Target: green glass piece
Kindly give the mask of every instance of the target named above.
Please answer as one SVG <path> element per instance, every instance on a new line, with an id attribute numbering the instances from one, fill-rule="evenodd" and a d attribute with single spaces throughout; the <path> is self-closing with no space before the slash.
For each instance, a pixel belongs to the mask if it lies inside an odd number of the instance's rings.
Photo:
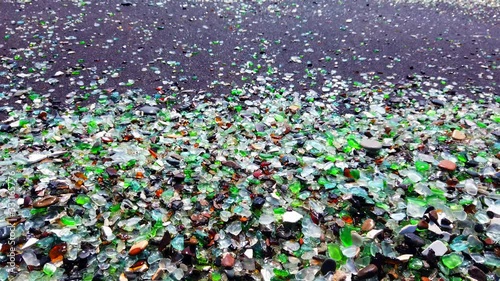
<path id="1" fill-rule="evenodd" d="M 422 268 L 424 264 L 422 260 L 415 258 L 411 258 L 413 259 L 410 259 L 408 266 L 411 269 L 418 270 Z"/>
<path id="2" fill-rule="evenodd" d="M 222 279 L 222 275 L 218 272 L 212 272 L 211 277 L 212 280 L 215 281 L 220 281 Z"/>
<path id="3" fill-rule="evenodd" d="M 336 167 L 333 167 L 331 168 L 326 172 L 330 175 L 334 176 L 340 173 L 341 171 L 341 169 Z"/>
<path id="4" fill-rule="evenodd" d="M 465 163 L 467 162 L 467 156 L 463 153 L 461 153 L 457 155 L 457 158 L 460 162 Z"/>
<path id="5" fill-rule="evenodd" d="M 287 270 L 277 269 L 279 268 L 274 268 L 273 271 L 276 276 L 281 277 L 287 277 L 289 276 L 289 272 Z"/>
<path id="6" fill-rule="evenodd" d="M 324 185 L 328 183 L 328 182 L 324 177 L 320 177 L 318 180 L 318 184 L 320 185 Z"/>
<path id="7" fill-rule="evenodd" d="M 359 142 L 355 139 L 351 137 L 347 139 L 347 142 L 349 146 L 350 147 L 354 149 L 361 149 L 361 146 Z"/>
<path id="8" fill-rule="evenodd" d="M 422 161 L 416 161 L 415 163 L 415 167 L 418 172 L 423 173 L 429 170 L 430 168 L 430 164 L 427 163 Z"/>
<path id="9" fill-rule="evenodd" d="M 343 257 L 342 251 L 341 250 L 339 246 L 335 244 L 329 244 L 327 247 L 329 257 L 336 261 L 341 261 Z"/>
<path id="10" fill-rule="evenodd" d="M 456 253 L 450 253 L 452 254 L 444 255 L 441 260 L 442 262 L 447 268 L 452 269 L 453 269 L 459 266 L 463 263 L 463 257 L 460 255 Z"/>
<path id="11" fill-rule="evenodd" d="M 67 226 L 76 226 L 78 223 L 78 221 L 74 218 L 68 216 L 64 216 L 60 218 L 61 223 L 62 223 Z"/>
<path id="12" fill-rule="evenodd" d="M 274 214 L 283 215 L 286 211 L 286 209 L 281 207 L 277 208 L 276 208 L 273 210 Z"/>
<path id="13" fill-rule="evenodd" d="M 340 238 L 344 246 L 347 247 L 351 246 L 353 242 L 352 243 L 351 227 L 349 226 L 344 226 L 340 231 Z"/>
<path id="14" fill-rule="evenodd" d="M 289 187 L 292 192 L 292 193 L 296 194 L 300 192 L 301 188 L 301 186 L 300 182 L 296 182 L 292 183 Z"/>
<path id="15" fill-rule="evenodd" d="M 117 205 L 113 205 L 108 209 L 112 212 L 115 212 L 119 210 L 120 210 L 120 204 L 115 204 Z"/>
<path id="16" fill-rule="evenodd" d="M 278 256 L 278 260 L 283 264 L 287 263 L 288 259 L 287 255 L 283 254 L 279 254 Z"/>
<path id="17" fill-rule="evenodd" d="M 84 204 L 90 203 L 90 197 L 87 197 L 89 196 L 83 194 L 79 194 L 76 198 L 75 200 L 76 204 L 81 205 L 86 205 Z"/>
<path id="18" fill-rule="evenodd" d="M 350 170 L 350 173 L 353 178 L 357 180 L 360 178 L 360 171 L 356 169 L 352 169 L 354 170 Z"/>
<path id="19" fill-rule="evenodd" d="M 57 268 L 54 264 L 50 263 L 46 263 L 43 268 L 43 272 L 47 275 L 51 276 L 56 272 Z"/>
<path id="20" fill-rule="evenodd" d="M 282 115 L 276 114 L 274 117 L 274 119 L 278 122 L 283 122 L 284 118 Z"/>

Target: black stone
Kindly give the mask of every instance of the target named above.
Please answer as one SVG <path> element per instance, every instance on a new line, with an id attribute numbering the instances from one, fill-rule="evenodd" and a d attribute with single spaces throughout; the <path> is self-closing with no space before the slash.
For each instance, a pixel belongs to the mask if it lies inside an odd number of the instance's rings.
<path id="1" fill-rule="evenodd" d="M 6 124 L 0 124 L 0 132 L 12 132 L 13 130 L 13 129 L 10 125 Z"/>
<path id="2" fill-rule="evenodd" d="M 475 266 L 471 266 L 468 271 L 468 272 L 470 276 L 478 281 L 487 281 L 487 276 L 482 270 Z"/>
<path id="3" fill-rule="evenodd" d="M 480 174 L 472 170 L 466 170 L 466 173 L 473 177 L 479 177 L 480 175 Z"/>
<path id="4" fill-rule="evenodd" d="M 437 99 L 432 99 L 431 102 L 436 105 L 440 106 L 444 106 L 445 104 L 445 102 L 441 100 Z"/>
<path id="5" fill-rule="evenodd" d="M 265 198 L 261 197 L 262 196 L 258 196 L 253 200 L 252 205 L 252 207 L 260 209 L 264 205 L 266 201 Z"/>
<path id="6" fill-rule="evenodd" d="M 336 262 L 332 259 L 328 259 L 324 261 L 321 267 L 321 273 L 324 275 L 328 274 L 330 272 L 335 272 L 336 270 Z"/>
<path id="7" fill-rule="evenodd" d="M 419 236 L 413 233 L 407 233 L 404 235 L 404 239 L 406 243 L 415 247 L 421 247 L 425 245 L 425 240 Z"/>
<path id="8" fill-rule="evenodd" d="M 479 233 L 481 233 L 485 231 L 485 227 L 481 224 L 476 224 L 474 228 L 475 231 Z"/>
<path id="9" fill-rule="evenodd" d="M 480 164 L 478 162 L 474 160 L 471 160 L 466 162 L 466 166 L 472 167 L 476 167 Z"/>
<path id="10" fill-rule="evenodd" d="M 180 210 L 183 206 L 183 202 L 180 200 L 176 200 L 171 203 L 171 208 L 175 211 L 176 211 Z"/>
<path id="11" fill-rule="evenodd" d="M 359 279 L 366 279 L 371 278 L 377 275 L 378 271 L 378 267 L 377 266 L 373 264 L 369 264 L 369 265 L 360 270 L 357 275 Z"/>

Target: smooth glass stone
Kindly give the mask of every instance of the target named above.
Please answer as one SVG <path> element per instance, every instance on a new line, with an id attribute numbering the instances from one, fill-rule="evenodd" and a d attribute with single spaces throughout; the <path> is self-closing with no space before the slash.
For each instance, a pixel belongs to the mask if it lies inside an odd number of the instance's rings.
<path id="1" fill-rule="evenodd" d="M 178 235 L 172 240 L 171 244 L 174 249 L 181 251 L 185 248 L 184 245 L 184 237 L 182 235 Z"/>
<path id="2" fill-rule="evenodd" d="M 80 194 L 80 196 L 79 194 L 75 200 L 76 203 L 80 205 L 84 205 L 91 202 L 91 201 L 90 197 L 86 196 L 87 195 Z"/>
<path id="3" fill-rule="evenodd" d="M 410 259 L 408 266 L 411 269 L 418 270 L 422 268 L 424 264 L 422 260 L 415 258 L 411 258 L 413 259 Z"/>
<path id="4" fill-rule="evenodd" d="M 340 238 L 344 246 L 347 247 L 351 246 L 353 244 L 351 232 L 351 227 L 349 226 L 344 226 L 340 231 Z"/>
<path id="5" fill-rule="evenodd" d="M 348 258 L 352 258 L 356 256 L 359 251 L 359 248 L 355 246 L 352 246 L 345 248 L 342 250 L 342 254 Z"/>
<path id="6" fill-rule="evenodd" d="M 497 257 L 494 253 L 488 252 L 484 254 L 484 264 L 489 266 L 500 267 L 500 258 Z"/>
<path id="7" fill-rule="evenodd" d="M 430 168 L 430 164 L 427 163 L 422 161 L 416 161 L 415 163 L 415 167 L 418 172 L 423 173 L 429 170 Z"/>
<path id="8" fill-rule="evenodd" d="M 463 236 L 459 236 L 455 238 L 450 245 L 449 245 L 452 250 L 457 252 L 464 251 L 469 248 L 469 244 L 467 241 L 463 240 L 464 238 Z"/>
<path id="9" fill-rule="evenodd" d="M 330 244 L 327 246 L 329 257 L 336 261 L 341 261 L 343 257 L 342 251 L 341 250 L 339 246 L 335 244 Z"/>
<path id="10" fill-rule="evenodd" d="M 452 269 L 453 269 L 459 266 L 463 263 L 463 257 L 460 255 L 456 253 L 450 253 L 452 254 L 444 255 L 441 260 L 442 262 L 447 268 Z"/>
<path id="11" fill-rule="evenodd" d="M 57 268 L 54 264 L 50 263 L 46 263 L 43 268 L 43 272 L 47 275 L 51 276 L 52 275 L 56 272 Z"/>
<path id="12" fill-rule="evenodd" d="M 79 223 L 78 222 L 75 218 L 67 216 L 64 216 L 60 218 L 61 223 L 62 223 L 67 226 L 75 226 Z"/>

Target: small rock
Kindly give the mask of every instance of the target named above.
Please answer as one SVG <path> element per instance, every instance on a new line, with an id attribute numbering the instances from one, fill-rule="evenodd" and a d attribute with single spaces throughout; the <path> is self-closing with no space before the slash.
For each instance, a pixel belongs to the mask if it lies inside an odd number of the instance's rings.
<path id="1" fill-rule="evenodd" d="M 347 280 L 347 274 L 344 272 L 340 270 L 337 270 L 333 276 L 332 279 L 332 281 L 343 281 Z"/>
<path id="2" fill-rule="evenodd" d="M 171 208 L 175 211 L 176 211 L 180 210 L 183 206 L 184 205 L 183 201 L 179 200 L 175 200 L 171 202 Z"/>
<path id="3" fill-rule="evenodd" d="M 396 258 L 399 260 L 405 262 L 409 261 L 413 256 L 412 254 L 403 254 L 405 255 L 401 255 Z"/>
<path id="4" fill-rule="evenodd" d="M 448 250 L 448 249 L 445 244 L 441 241 L 437 240 L 430 244 L 427 248 L 422 251 L 422 255 L 424 255 L 424 256 L 428 254 L 430 250 L 433 250 L 436 257 L 437 256 L 443 256 Z"/>
<path id="5" fill-rule="evenodd" d="M 467 137 L 466 136 L 463 132 L 458 130 L 454 130 L 452 133 L 452 138 L 456 140 L 463 140 Z"/>
<path id="6" fill-rule="evenodd" d="M 228 253 L 222 258 L 221 263 L 221 265 L 225 267 L 233 267 L 235 263 L 235 259 L 232 254 Z"/>
<path id="7" fill-rule="evenodd" d="M 134 244 L 129 251 L 129 255 L 137 255 L 143 251 L 148 245 L 148 241 L 147 240 L 143 240 Z"/>
<path id="8" fill-rule="evenodd" d="M 289 109 L 294 115 L 300 108 L 300 107 L 296 105 L 291 105 L 290 107 L 289 105 Z"/>
<path id="9" fill-rule="evenodd" d="M 34 202 L 33 205 L 34 208 L 43 208 L 54 204 L 58 202 L 58 197 L 52 196 L 46 196 Z"/>
<path id="10" fill-rule="evenodd" d="M 428 212 L 428 216 L 430 220 L 431 221 L 437 223 L 439 218 L 439 214 L 438 214 L 437 210 L 433 209 L 435 210 L 432 210 Z"/>
<path id="11" fill-rule="evenodd" d="M 259 209 L 262 208 L 266 201 L 265 198 L 261 197 L 262 196 L 259 196 L 255 197 L 252 203 L 252 207 Z"/>
<path id="12" fill-rule="evenodd" d="M 10 125 L 6 124 L 0 124 L 0 132 L 12 132 L 13 130 L 13 129 Z"/>
<path id="13" fill-rule="evenodd" d="M 366 234 L 367 239 L 368 238 L 369 239 L 373 239 L 382 232 L 384 231 L 381 229 L 375 229 L 370 231 Z"/>
<path id="14" fill-rule="evenodd" d="M 237 163 L 233 161 L 223 161 L 220 163 L 224 166 L 225 166 L 235 169 L 241 169 L 241 166 Z"/>
<path id="15" fill-rule="evenodd" d="M 438 167 L 445 170 L 450 171 L 454 171 L 456 168 L 456 164 L 453 162 L 449 160 L 443 160 L 439 162 Z"/>
<path id="16" fill-rule="evenodd" d="M 108 175 L 108 176 L 113 177 L 118 177 L 119 175 L 116 169 L 112 167 L 107 167 L 105 170 Z"/>
<path id="17" fill-rule="evenodd" d="M 246 250 L 245 250 L 244 254 L 247 258 L 252 259 L 253 259 L 253 249 L 248 249 Z"/>
<path id="18" fill-rule="evenodd" d="M 421 219 L 417 225 L 417 228 L 422 230 L 423 229 L 428 229 L 429 225 L 427 221 L 423 219 L 422 220 Z"/>
<path id="19" fill-rule="evenodd" d="M 364 231 L 369 231 L 373 229 L 375 225 L 375 223 L 373 219 L 368 219 L 364 221 L 361 227 L 361 230 Z"/>
<path id="20" fill-rule="evenodd" d="M 286 212 L 283 216 L 283 222 L 295 223 L 302 219 L 303 217 L 301 214 L 295 211 L 288 211 L 290 212 Z"/>
<path id="21" fill-rule="evenodd" d="M 321 267 L 321 273 L 324 275 L 328 274 L 330 272 L 334 272 L 336 269 L 336 262 L 332 259 L 328 259 L 324 261 Z"/>
<path id="22" fill-rule="evenodd" d="M 144 106 L 138 109 L 144 113 L 144 114 L 149 115 L 156 115 L 160 110 L 160 108 L 151 106 Z"/>
<path id="23" fill-rule="evenodd" d="M 468 272 L 470 276 L 471 277 L 476 280 L 479 281 L 487 281 L 487 276 L 482 270 L 475 266 L 470 266 Z"/>
<path id="24" fill-rule="evenodd" d="M 359 279 L 367 279 L 376 276 L 378 272 L 378 268 L 377 266 L 373 264 L 369 264 L 369 265 L 360 270 L 357 275 Z"/>
<path id="25" fill-rule="evenodd" d="M 402 235 L 409 233 L 414 233 L 416 231 L 417 227 L 416 225 L 408 225 L 404 226 L 400 231 L 399 234 Z"/>
<path id="26" fill-rule="evenodd" d="M 367 150 L 372 151 L 376 151 L 381 149 L 382 147 L 382 143 L 378 141 L 371 139 L 363 139 L 360 144 L 361 144 L 361 146 Z"/>
<path id="27" fill-rule="evenodd" d="M 425 240 L 419 236 L 413 233 L 408 233 L 404 235 L 405 242 L 409 245 L 416 247 L 421 247 L 425 245 Z"/>
<path id="28" fill-rule="evenodd" d="M 443 101 L 439 99 L 432 99 L 431 102 L 436 105 L 443 106 L 445 105 L 445 101 Z"/>

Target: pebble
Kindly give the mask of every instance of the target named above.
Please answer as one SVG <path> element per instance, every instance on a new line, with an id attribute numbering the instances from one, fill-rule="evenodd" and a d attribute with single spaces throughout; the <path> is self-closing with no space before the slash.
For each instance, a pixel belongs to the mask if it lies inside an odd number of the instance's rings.
<path id="1" fill-rule="evenodd" d="M 436 256 L 443 256 L 448 250 L 448 249 L 445 244 L 441 241 L 437 240 L 430 244 L 427 248 L 422 251 L 422 255 L 427 255 L 431 249 L 432 250 L 433 250 Z"/>
<path id="2" fill-rule="evenodd" d="M 378 141 L 371 139 L 363 139 L 360 144 L 361 144 L 361 146 L 367 150 L 372 151 L 376 151 L 381 149 L 382 147 L 382 143 Z"/>
<path id="3" fill-rule="evenodd" d="M 227 267 L 233 267 L 235 263 L 235 259 L 232 254 L 228 253 L 226 254 L 225 254 L 221 261 L 222 266 Z"/>
<path id="4" fill-rule="evenodd" d="M 343 281 L 347 280 L 347 274 L 344 272 L 340 270 L 337 270 L 334 274 L 332 278 L 332 281 Z"/>
<path id="5" fill-rule="evenodd" d="M 160 108 L 151 106 L 142 106 L 142 107 L 138 109 L 144 113 L 144 114 L 149 115 L 156 115 L 160 110 Z"/>
<path id="6" fill-rule="evenodd" d="M 468 270 L 468 274 L 474 279 L 478 281 L 487 281 L 487 276 L 482 270 L 475 266 L 470 266 Z"/>
<path id="7" fill-rule="evenodd" d="M 336 268 L 336 262 L 332 259 L 328 259 L 324 261 L 321 267 L 321 273 L 324 275 L 328 274 L 330 272 L 335 272 Z"/>
<path id="8" fill-rule="evenodd" d="M 445 170 L 450 171 L 454 171 L 456 168 L 456 164 L 453 162 L 449 160 L 443 160 L 439 162 L 438 167 Z"/>
<path id="9" fill-rule="evenodd" d="M 376 276 L 378 271 L 378 267 L 377 266 L 373 264 L 369 264 L 369 265 L 365 267 L 359 271 L 358 272 L 357 277 L 363 279 L 367 279 Z"/>
<path id="10" fill-rule="evenodd" d="M 425 245 L 425 240 L 419 236 L 413 233 L 408 233 L 404 235 L 405 242 L 410 245 L 416 247 L 421 247 Z"/>
<path id="11" fill-rule="evenodd" d="M 456 140 L 463 140 L 467 137 L 466 136 L 463 132 L 458 130 L 454 130 L 452 133 L 452 138 Z"/>
<path id="12" fill-rule="evenodd" d="M 12 131 L 12 127 L 10 125 L 6 124 L 0 124 L 0 132 L 10 132 Z"/>
<path id="13" fill-rule="evenodd" d="M 498 138 L 500 138 L 500 130 L 496 130 L 491 133 Z"/>
<path id="14" fill-rule="evenodd" d="M 253 259 L 253 249 L 248 249 L 246 250 L 245 250 L 244 254 L 247 258 L 252 259 Z"/>
<path id="15" fill-rule="evenodd" d="M 445 105 L 445 102 L 439 99 L 432 99 L 431 102 L 436 105 L 443 106 Z"/>
<path id="16" fill-rule="evenodd" d="M 402 235 L 409 233 L 412 233 L 416 231 L 417 227 L 416 225 L 408 225 L 404 226 L 400 231 L 399 234 Z"/>
<path id="17" fill-rule="evenodd" d="M 361 227 L 361 230 L 364 231 L 369 231 L 373 229 L 375 225 L 375 223 L 373 219 L 368 219 L 364 221 Z"/>
<path id="18" fill-rule="evenodd" d="M 34 202 L 33 205 L 34 208 L 43 208 L 54 204 L 58 202 L 59 199 L 57 197 L 53 196 L 46 196 Z"/>
<path id="19" fill-rule="evenodd" d="M 283 216 L 283 222 L 295 223 L 302 219 L 303 217 L 301 214 L 295 211 L 288 211 L 290 212 L 285 212 L 285 214 Z"/>
<path id="20" fill-rule="evenodd" d="M 131 247 L 129 251 L 129 255 L 137 255 L 140 253 L 148 246 L 149 242 L 147 240 L 143 240 L 136 243 Z"/>
<path id="21" fill-rule="evenodd" d="M 367 238 L 369 239 L 373 239 L 382 232 L 384 231 L 380 229 L 374 230 L 376 229 L 369 231 L 366 235 Z"/>
<path id="22" fill-rule="evenodd" d="M 258 209 L 262 208 L 266 201 L 265 198 L 261 197 L 262 196 L 259 196 L 255 197 L 252 203 L 252 205 L 254 208 L 258 208 Z"/>

